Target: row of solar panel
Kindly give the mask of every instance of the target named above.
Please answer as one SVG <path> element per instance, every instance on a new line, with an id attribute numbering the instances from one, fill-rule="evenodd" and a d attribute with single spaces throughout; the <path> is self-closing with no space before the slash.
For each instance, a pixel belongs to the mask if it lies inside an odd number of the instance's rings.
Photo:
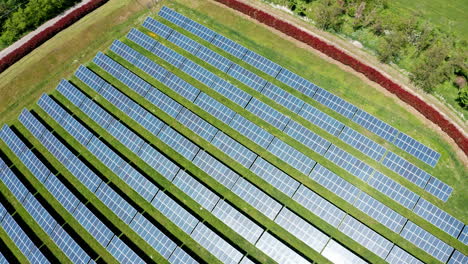
<path id="1" fill-rule="evenodd" d="M 320 149 L 316 146 L 324 146 L 318 151 L 327 151 L 325 157 L 356 175 L 372 185 L 410 209 L 414 209 L 414 211 L 427 220 L 431 222 L 453 236 L 457 238 L 463 228 L 463 223 L 431 204 L 424 200 L 432 208 L 423 214 L 415 206 L 419 197 L 415 194 L 404 187 L 378 172 L 344 151 L 333 145 L 330 148 L 330 143 L 323 139 L 310 147 L 314 149 Z M 285 126 L 301 126 L 275 110 L 255 99 L 251 99 L 246 109 L 272 124 L 282 128 Z M 193 63 L 190 71 L 186 70 L 185 66 L 189 60 L 185 60 L 185 64 L 179 66 L 187 73 L 197 79 L 208 84 L 205 79 L 215 79 L 214 75 Z M 120 55 L 128 58 L 130 53 L 137 53 L 127 46 L 117 41 L 110 49 Z M 308 160 L 302 156 L 303 162 L 293 162 L 292 165 L 306 174 L 310 172 L 311 167 L 316 163 L 311 160 Z M 302 127 L 301 132 L 308 131 L 311 136 L 296 133 L 292 136 L 299 136 L 299 141 L 310 146 L 310 138 L 320 138 L 315 134 L 311 134 L 312 132 Z M 259 144 L 264 147 L 269 142 L 264 142 L 264 138 L 267 133 L 264 131 L 262 137 L 255 137 L 263 140 L 257 140 L 251 137 L 243 130 L 238 132 L 240 132 Z M 176 53 L 161 45 L 165 49 L 164 53 L 154 53 L 168 61 L 168 57 Z M 145 36 L 133 37 L 139 35 L 137 30 L 133 30 L 128 36 L 139 44 Z M 158 43 L 153 40 L 147 39 L 144 43 L 150 43 L 153 48 Z M 269 149 L 273 153 L 276 149 L 273 143 Z M 210 78 L 201 78 L 198 76 L 210 76 Z M 189 100 L 196 96 L 192 94 Z M 222 113 L 226 113 L 226 109 L 223 109 Z M 227 123 L 225 118 L 220 119 Z M 387 183 L 387 186 L 383 186 L 382 183 Z M 437 218 L 440 221 L 433 221 Z M 269 138 L 274 137 L 269 134 Z M 304 167 L 304 163 L 309 164 Z M 193 74 L 197 72 L 202 74 Z M 286 132 L 290 132 L 287 128 Z"/>
<path id="2" fill-rule="evenodd" d="M 173 31 L 168 27 L 149 17 L 145 22 L 144 26 L 158 34 L 166 35 L 169 31 L 168 40 L 206 61 L 221 70 L 226 69 L 225 72 L 235 78 L 237 78 L 245 84 L 258 91 L 302 117 L 333 135 L 338 137 L 348 144 L 402 176 L 444 201 L 448 199 L 453 189 L 448 185 L 433 177 L 423 170 L 392 152 L 388 151 L 377 143 L 358 132 L 348 127 L 312 106 L 236 64 L 176 31 Z M 129 39 L 158 55 L 170 63 L 172 56 L 180 57 L 180 54 L 172 52 L 165 47 L 157 43 L 153 39 L 137 30 L 133 29 L 128 35 Z M 199 80 L 208 86 L 216 86 L 212 84 L 216 79 L 216 75 L 211 73 L 208 77 L 205 70 L 196 74 L 202 77 Z M 185 68 L 193 68 L 193 62 L 189 60 L 185 60 L 183 67 L 179 64 L 175 66 L 180 68 L 185 71 L 191 71 Z M 281 122 L 273 124 L 280 129 L 286 124 Z M 242 106 L 245 102 L 234 101 Z M 246 92 L 240 91 L 247 97 L 249 96 Z M 374 170 L 369 167 L 370 173 Z"/>
<path id="3" fill-rule="evenodd" d="M 200 136 L 201 136 L 208 140 L 213 139 L 212 143 L 236 160 L 247 167 L 248 167 L 253 163 L 252 169 L 256 174 L 265 179 L 281 190 L 286 190 L 285 193 L 289 193 L 290 197 L 297 189 L 299 184 L 294 180 L 277 169 L 267 162 L 260 158 L 256 158 L 255 154 L 251 152 L 228 136 L 222 133 L 217 136 L 210 135 L 209 137 L 204 136 L 203 133 L 199 132 Z M 109 72 L 119 72 L 126 76 L 128 71 L 105 56 L 100 54 L 95 58 L 94 62 Z M 193 131 L 204 131 L 194 126 L 194 121 L 205 122 L 198 127 L 206 127 L 211 126 L 206 121 L 202 120 L 198 117 L 193 115 L 193 113 L 188 118 L 184 118 L 179 114 L 178 118 L 183 124 L 185 120 L 191 120 L 190 124 L 184 123 Z M 335 218 L 336 210 L 341 212 L 342 218 L 339 218 L 335 221 L 336 227 L 345 215 L 340 209 L 330 210 L 331 208 L 321 209 L 323 218 L 330 222 L 330 218 Z M 322 198 L 318 199 L 315 197 L 320 197 L 304 187 L 301 188 L 309 193 L 304 200 L 316 200 L 329 204 L 329 207 L 334 207 Z M 276 143 L 274 141 L 270 146 L 275 145 L 279 151 L 284 150 L 286 144 L 278 140 Z M 199 98 L 209 98 L 209 96 L 203 93 L 199 93 L 191 98 L 191 101 L 195 101 L 195 105 Z M 364 197 L 360 202 L 364 204 L 363 208 L 367 207 L 370 208 L 366 200 L 370 200 L 374 203 L 379 203 L 373 199 L 368 199 L 371 197 Z M 392 220 L 395 216 L 394 212 L 388 217 L 383 217 L 386 219 L 380 221 L 392 222 Z M 172 146 L 176 149 L 181 149 L 177 145 L 182 141 L 180 137 L 176 142 L 172 142 Z M 227 111 L 223 109 L 222 113 L 229 116 L 234 116 L 234 112 L 230 109 L 231 114 Z M 404 224 L 403 220 L 401 224 L 389 224 L 395 228 L 401 229 L 402 224 Z M 218 104 L 214 105 L 215 100 L 211 98 L 210 100 L 212 109 L 217 108 Z M 375 241 L 375 237 L 371 237 L 370 239 L 367 239 L 368 243 L 371 241 Z M 212 134 L 218 132 L 211 127 Z M 298 191 L 296 197 L 300 197 L 301 193 L 304 193 Z M 314 213 L 318 214 L 314 205 L 313 207 Z M 267 216 L 271 210 L 269 208 L 268 212 L 264 212 Z M 182 110 L 181 113 L 186 112 L 182 116 L 186 115 L 187 111 Z M 310 194 L 313 194 L 315 199 L 311 199 Z M 271 208 L 271 205 L 267 205 L 263 207 Z M 382 257 L 387 255 L 385 253 L 381 253 Z M 377 237 L 379 235 L 372 231 Z M 401 225 L 399 228 L 394 225 Z M 210 112 L 210 108 L 205 110 Z M 255 135 L 257 133 L 249 131 Z M 272 177 L 269 175 L 274 175 L 277 177 Z M 276 170 L 277 173 L 271 173 Z M 203 105 L 197 104 L 201 106 L 203 109 Z M 226 119 L 226 123 L 230 122 Z M 235 126 L 238 122 L 234 122 Z M 266 134 L 264 130 L 262 134 Z M 365 211 L 368 209 L 363 209 L 361 210 Z M 290 187 L 295 186 L 295 189 Z M 256 130 L 260 129 L 258 126 Z M 249 125 L 252 126 L 253 122 Z M 114 68 L 111 71 L 110 68 Z M 241 131 L 245 132 L 247 131 L 241 130 Z M 249 134 L 248 132 L 243 134 Z M 183 140 L 184 143 L 187 140 Z M 270 180 L 274 178 L 274 181 Z M 262 211 L 261 207 L 259 210 Z M 271 142 L 271 137 L 269 137 Z M 358 223 L 362 226 L 364 225 Z M 216 112 L 220 113 L 221 111 Z"/>
<path id="4" fill-rule="evenodd" d="M 303 93 L 329 108 L 361 125 L 405 151 L 433 167 L 435 166 L 440 157 L 440 154 L 412 138 L 362 110 L 337 96 L 317 86 L 296 74 L 288 70 L 260 55 L 225 37 L 186 17 L 164 6 L 159 13 L 160 16 L 201 38 L 222 49 L 228 53 L 240 59 L 271 76 Z"/>

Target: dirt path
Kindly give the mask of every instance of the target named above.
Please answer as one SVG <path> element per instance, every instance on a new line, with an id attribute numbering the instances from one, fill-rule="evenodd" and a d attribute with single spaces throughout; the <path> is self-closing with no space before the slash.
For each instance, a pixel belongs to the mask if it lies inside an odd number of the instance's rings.
<path id="1" fill-rule="evenodd" d="M 8 54 L 21 46 L 28 41 L 33 37 L 50 26 L 51 26 L 59 20 L 65 16 L 72 12 L 76 9 L 86 4 L 92 0 L 82 0 L 81 2 L 63 12 L 57 16 L 47 21 L 39 27 L 33 31 L 24 36 L 20 39 L 15 42 L 11 45 L 1 51 L 0 52 L 0 59 L 1 59 Z"/>
<path id="2" fill-rule="evenodd" d="M 376 58 L 362 50 L 359 49 L 347 41 L 317 29 L 303 21 L 287 13 L 272 6 L 256 0 L 244 0 L 242 1 L 254 7 L 275 15 L 312 35 L 317 37 L 343 50 L 354 57 L 358 57 L 360 61 L 375 68 L 389 78 L 393 80 L 407 90 L 421 98 L 446 116 L 452 123 L 461 128 L 460 130 L 467 136 L 467 128 L 466 123 L 456 116 L 444 105 L 436 98 L 431 95 L 416 93 L 417 88 L 410 85 L 407 78 L 388 65 L 378 62 Z M 428 127 L 435 131 L 450 144 L 462 162 L 468 167 L 468 158 L 453 139 L 438 126 L 410 105 L 404 102 L 394 94 L 389 91 L 378 84 L 370 80 L 363 74 L 315 49 L 310 46 L 271 27 L 267 26 L 253 18 L 240 12 L 234 11 L 238 14 L 252 21 L 265 27 L 270 31 L 290 41 L 300 48 L 306 49 L 312 52 L 328 62 L 335 64 L 341 69 L 357 76 L 363 81 L 376 89 L 387 97 L 393 98 L 395 102 L 417 117 Z M 217 5 L 227 7 L 223 4 L 216 2 Z M 388 71 L 393 74 L 388 74 Z"/>

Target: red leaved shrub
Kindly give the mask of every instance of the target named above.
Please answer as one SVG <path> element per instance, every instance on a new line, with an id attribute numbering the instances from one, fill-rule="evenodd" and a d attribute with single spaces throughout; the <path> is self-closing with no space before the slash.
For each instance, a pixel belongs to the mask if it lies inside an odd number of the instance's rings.
<path id="1" fill-rule="evenodd" d="M 69 13 L 69 14 L 65 16 L 52 25 L 46 28 L 34 36 L 22 45 L 11 52 L 5 56 L 0 60 L 0 73 L 29 53 L 36 48 L 51 38 L 62 30 L 66 28 L 95 9 L 103 4 L 109 0 L 93 0 Z"/>
<path id="2" fill-rule="evenodd" d="M 402 100 L 412 106 L 430 120 L 436 124 L 451 137 L 466 154 L 468 154 L 468 140 L 460 130 L 439 112 L 420 98 L 404 89 L 399 85 L 394 82 L 375 69 L 365 64 L 332 45 L 331 45 L 283 20 L 278 19 L 271 15 L 248 5 L 237 0 L 216 0 L 255 19 L 284 33 L 320 51 L 330 57 L 342 63 L 351 67 L 355 70 L 363 74 L 369 79 L 377 83 L 399 97 Z"/>

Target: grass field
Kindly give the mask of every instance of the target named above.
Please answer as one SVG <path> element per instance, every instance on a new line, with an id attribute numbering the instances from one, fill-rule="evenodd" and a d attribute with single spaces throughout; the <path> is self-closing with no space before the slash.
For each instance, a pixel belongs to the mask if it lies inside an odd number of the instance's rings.
<path id="1" fill-rule="evenodd" d="M 453 147 L 436 132 L 428 128 L 422 120 L 396 102 L 396 98 L 384 96 L 381 92 L 351 73 L 344 71 L 334 64 L 328 62 L 307 50 L 299 47 L 266 28 L 247 19 L 242 18 L 235 12 L 211 1 L 197 1 L 181 0 L 176 2 L 164 1 L 157 6 L 166 5 L 172 7 L 199 22 L 265 56 L 362 108 L 440 152 L 442 156 L 436 167 L 432 168 L 371 134 L 365 134 L 455 188 L 450 199 L 445 204 L 431 197 L 399 176 L 389 171 L 350 148 L 352 154 L 364 160 L 453 215 L 464 222 L 468 222 L 468 194 L 465 190 L 468 185 L 468 172 L 466 166 L 454 152 Z M 43 92 L 51 92 L 61 78 L 69 78 L 80 64 L 87 64 L 91 68 L 96 70 L 95 65 L 86 63 L 99 51 L 105 51 L 114 39 L 121 39 L 133 27 L 137 27 L 147 15 L 153 15 L 143 2 L 127 1 L 111 1 L 57 36 L 0 75 L 0 122 L 14 123 L 21 109 L 25 107 L 31 108 Z M 136 155 L 129 153 L 123 145 L 115 140 L 83 114 L 76 115 L 87 124 L 130 161 L 138 166 L 148 175 L 156 175 L 154 170 L 142 163 Z M 147 140 L 176 160 L 212 188 L 218 191 L 218 186 L 206 179 L 201 172 L 173 153 L 169 148 L 152 136 L 148 136 L 127 117 L 122 120 Z M 181 131 L 186 136 L 204 148 L 221 156 L 216 149 L 173 120 L 166 118 L 167 122 Z M 303 175 L 286 166 L 263 150 L 255 146 L 248 146 L 259 150 L 266 159 L 285 167 L 288 173 L 307 182 Z M 358 130 L 358 126 L 309 99 L 308 102 L 346 124 Z M 251 254 L 261 261 L 264 256 L 248 246 L 234 234 L 227 231 L 224 235 L 248 248 Z M 368 188 L 340 169 L 330 165 L 347 179 L 374 196 L 380 195 Z M 398 207 L 397 211 L 424 227 L 432 228 L 410 212 Z M 263 185 L 268 192 L 292 206 L 293 210 L 300 210 L 299 206 L 278 194 L 273 194 L 274 190 L 268 185 Z M 389 239 L 414 250 L 414 247 L 393 234 L 383 234 Z M 176 194 L 178 200 L 185 201 L 185 206 L 195 211 L 196 205 L 183 195 Z M 202 218 L 207 218 L 210 225 L 223 230 L 223 224 L 200 212 Z M 318 156 L 299 144 L 292 142 L 302 151 L 314 159 L 324 163 Z M 368 225 L 374 223 L 361 212 L 351 212 L 356 218 L 363 219 Z M 226 129 L 227 133 L 232 134 L 238 141 L 250 144 L 244 136 Z M 235 204 L 247 211 L 251 209 L 234 197 L 227 197 Z M 343 241 L 361 254 L 361 248 L 344 236 Z M 276 235 L 293 244 L 301 246 L 299 242 L 278 232 Z M 430 231 L 447 241 L 455 241 L 439 230 Z M 66 99 L 56 95 L 59 100 L 75 113 L 79 112 L 76 107 L 69 106 Z M 275 136 L 282 137 L 282 133 L 277 131 L 271 126 L 261 124 Z M 272 82 L 271 78 L 244 63 L 239 63 Z M 99 97 L 74 79 L 73 83 L 94 97 Z M 154 177 L 155 181 L 169 190 L 171 185 Z M 339 233 L 321 223 L 328 232 L 339 237 Z M 315 253 L 307 253 L 307 248 L 302 247 L 302 253 L 313 259 Z M 338 206 L 348 210 L 350 206 L 341 201 L 337 201 Z M 273 222 L 267 222 L 267 229 L 278 230 Z M 238 168 L 240 174 L 250 178 L 248 171 Z M 142 199 L 130 197 L 137 204 L 146 204 Z M 118 112 L 108 104 L 103 106 L 114 114 Z M 336 198 L 323 190 L 319 194 L 329 198 Z M 210 47 L 238 63 L 235 59 L 220 50 Z M 60 128 L 53 122 L 47 122 L 62 134 Z M 258 222 L 265 222 L 261 216 L 252 215 Z M 387 232 L 385 228 L 376 224 L 376 230 Z M 182 99 L 177 99 L 188 108 L 190 104 Z M 232 162 L 227 158 L 219 158 L 228 165 Z M 318 188 L 309 180 L 307 184 L 312 188 Z M 382 199 L 393 207 L 396 203 Z M 368 259 L 377 260 L 376 256 L 368 255 Z M 119 188 L 126 188 L 126 183 L 120 183 Z M 202 112 L 194 108 L 192 110 L 203 116 Z M 303 212 L 304 218 L 314 218 Z M 89 162 L 95 164 L 88 152 Z M 110 56 L 118 60 L 118 57 L 109 52 Z M 284 108 L 279 110 L 291 116 Z M 173 230 L 175 236 L 184 236 Z M 248 88 L 238 86 L 252 94 Z M 117 87 L 118 83 L 107 77 Z M 306 122 L 297 117 L 292 117 L 301 122 Z M 225 125 L 215 124 L 221 129 Z M 137 72 L 131 65 L 125 65 Z M 230 81 L 238 85 L 232 77 Z M 153 212 L 154 219 L 159 217 Z M 246 115 L 245 111 L 236 109 Z M 143 107 L 150 109 L 149 104 Z M 106 169 L 98 168 L 106 173 Z M 206 90 L 211 95 L 217 95 Z M 150 110 L 157 113 L 157 109 Z M 196 246 L 192 245 L 195 252 Z M 81 153 L 82 147 L 78 147 Z"/>

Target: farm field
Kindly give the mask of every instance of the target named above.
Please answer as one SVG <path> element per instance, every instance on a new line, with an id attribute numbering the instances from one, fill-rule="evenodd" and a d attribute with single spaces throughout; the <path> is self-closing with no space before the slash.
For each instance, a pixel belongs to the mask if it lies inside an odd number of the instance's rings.
<path id="1" fill-rule="evenodd" d="M 7 123 L 0 130 L 1 215 L 5 215 L 0 240 L 8 247 L 3 257 L 22 262 L 32 258 L 63 262 L 85 262 L 92 260 L 107 262 L 206 263 L 343 263 L 347 261 L 379 263 L 443 263 L 463 260 L 468 253 L 467 240 L 467 161 L 438 132 L 427 128 L 427 122 L 375 88 L 280 35 L 212 1 L 182 1 L 160 1 L 149 9 L 142 3 L 112 1 L 63 32 L 2 74 L 2 123 Z M 398 140 L 386 140 L 362 126 L 356 117 L 368 118 L 359 108 L 390 125 L 395 136 L 404 133 L 440 154 L 440 158 L 418 157 L 397 147 Z M 29 251 L 10 234 L 14 224 L 25 230 L 38 230 L 30 234 Z M 329 105 L 327 91 L 347 101 Z M 39 63 L 45 68 L 32 76 L 28 76 Z M 92 19 L 102 20 L 102 28 L 92 23 Z M 307 85 L 299 75 L 318 86 Z M 351 107 L 350 113 L 334 111 Z M 321 92 L 325 99 L 316 99 Z M 19 74 L 26 77 L 16 81 Z"/>

